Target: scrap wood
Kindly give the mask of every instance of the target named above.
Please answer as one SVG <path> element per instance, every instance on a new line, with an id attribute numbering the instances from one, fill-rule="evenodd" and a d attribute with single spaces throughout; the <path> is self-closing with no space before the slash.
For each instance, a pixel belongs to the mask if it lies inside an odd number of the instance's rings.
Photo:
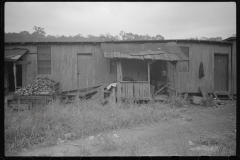
<path id="1" fill-rule="evenodd" d="M 209 99 L 208 94 L 202 85 L 201 87 L 200 85 L 199 89 L 205 101 L 208 97 Z"/>
<path id="2" fill-rule="evenodd" d="M 14 95 L 18 96 L 22 95 L 26 96 L 31 95 L 39 95 L 42 93 L 40 92 L 45 92 L 50 95 L 55 93 L 55 90 L 52 89 L 52 85 L 53 83 L 54 85 L 55 81 L 46 77 L 38 77 L 38 78 L 30 82 L 30 84 L 15 91 Z"/>

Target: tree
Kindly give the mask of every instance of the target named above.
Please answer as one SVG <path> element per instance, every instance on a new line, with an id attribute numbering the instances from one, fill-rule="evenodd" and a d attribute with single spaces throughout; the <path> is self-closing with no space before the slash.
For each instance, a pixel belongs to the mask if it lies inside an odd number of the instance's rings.
<path id="1" fill-rule="evenodd" d="M 46 34 L 44 30 L 44 28 L 34 26 L 34 28 L 33 26 L 34 32 L 32 33 L 32 37 L 34 41 L 44 41 L 45 39 L 45 34 Z"/>
<path id="2" fill-rule="evenodd" d="M 44 30 L 44 28 L 34 26 L 34 28 L 33 26 L 34 32 L 32 33 L 37 33 L 37 34 L 45 36 L 44 35 L 46 34 Z"/>
<path id="3" fill-rule="evenodd" d="M 145 34 L 144 39 L 147 40 L 151 40 L 151 37 L 147 34 Z"/>
<path id="4" fill-rule="evenodd" d="M 28 31 L 22 31 L 19 33 L 19 37 L 21 42 L 32 41 L 31 38 L 32 40 L 31 35 Z"/>
<path id="5" fill-rule="evenodd" d="M 114 35 L 114 40 L 118 40 L 116 41 L 120 40 L 120 38 L 117 34 L 115 37 Z"/>
<path id="6" fill-rule="evenodd" d="M 126 32 L 124 31 L 120 31 L 119 35 L 123 38 L 121 39 L 124 40 L 126 39 Z"/>
<path id="7" fill-rule="evenodd" d="M 208 40 L 217 41 L 222 41 L 222 37 L 211 37 L 213 38 L 209 38 Z"/>
<path id="8" fill-rule="evenodd" d="M 125 36 L 126 36 L 126 40 L 133 40 L 134 38 L 134 34 L 132 33 L 126 33 Z"/>
<path id="9" fill-rule="evenodd" d="M 159 40 L 164 40 L 164 37 L 160 35 L 156 35 L 156 39 Z"/>

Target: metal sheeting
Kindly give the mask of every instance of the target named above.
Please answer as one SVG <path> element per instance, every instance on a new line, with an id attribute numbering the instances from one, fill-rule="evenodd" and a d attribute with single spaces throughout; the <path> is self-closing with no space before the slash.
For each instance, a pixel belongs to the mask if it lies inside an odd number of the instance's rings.
<path id="1" fill-rule="evenodd" d="M 27 49 L 5 49 L 5 53 L 4 51 L 5 57 L 5 61 L 14 61 L 18 60 L 21 56 L 27 52 Z"/>
<path id="2" fill-rule="evenodd" d="M 143 60 L 148 59 L 157 60 L 178 61 L 188 60 L 188 58 L 183 52 L 177 44 L 178 43 L 173 42 L 169 42 L 167 43 L 147 43 L 139 44 L 125 43 L 121 44 L 113 43 L 103 43 L 101 44 L 104 55 L 107 58 L 117 58 L 134 59 L 138 59 Z"/>

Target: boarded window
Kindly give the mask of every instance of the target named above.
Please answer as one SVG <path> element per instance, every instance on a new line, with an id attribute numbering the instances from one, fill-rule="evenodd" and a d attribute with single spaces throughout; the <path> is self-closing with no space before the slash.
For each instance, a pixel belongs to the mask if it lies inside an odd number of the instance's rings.
<path id="1" fill-rule="evenodd" d="M 180 62 L 179 60 L 178 64 L 179 72 L 189 72 L 189 61 L 184 61 Z M 189 47 L 187 46 L 179 46 L 186 56 L 189 58 Z"/>
<path id="2" fill-rule="evenodd" d="M 38 74 L 51 74 L 51 46 L 38 46 L 37 51 L 37 58 L 38 70 Z"/>
<path id="3" fill-rule="evenodd" d="M 117 71 L 116 60 L 110 59 L 110 73 L 116 73 Z"/>
<path id="4" fill-rule="evenodd" d="M 187 46 L 179 46 L 186 56 L 189 58 L 189 47 Z"/>

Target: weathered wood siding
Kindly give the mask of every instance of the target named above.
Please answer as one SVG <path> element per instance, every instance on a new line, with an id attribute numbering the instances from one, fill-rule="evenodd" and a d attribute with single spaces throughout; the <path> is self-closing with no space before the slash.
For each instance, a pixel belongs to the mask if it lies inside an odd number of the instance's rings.
<path id="1" fill-rule="evenodd" d="M 110 60 L 104 57 L 100 44 L 51 44 L 51 74 L 37 74 L 37 45 L 6 45 L 5 49 L 18 48 L 26 48 L 30 51 L 22 57 L 24 61 L 31 61 L 32 63 L 28 65 L 23 66 L 23 77 L 22 81 L 24 86 L 28 84 L 32 80 L 34 80 L 38 76 L 44 76 L 60 82 L 60 91 L 64 91 L 78 88 L 77 65 L 77 53 L 92 53 L 94 63 L 93 67 L 94 71 L 94 85 L 109 83 L 113 82 L 117 78 L 116 73 L 110 73 Z"/>
<path id="2" fill-rule="evenodd" d="M 237 86 L 237 82 L 236 84 L 237 79 L 236 64 L 237 66 L 236 59 L 237 59 L 236 54 L 236 40 L 234 40 L 232 46 L 232 92 L 230 93 L 235 94 L 236 94 Z"/>
<path id="3" fill-rule="evenodd" d="M 178 64 L 177 63 L 176 74 L 176 87 L 178 92 L 183 93 L 183 92 L 198 93 L 199 91 L 199 86 L 204 86 L 208 92 L 212 93 L 214 90 L 214 53 L 225 53 L 229 55 L 229 58 L 231 58 L 231 45 L 222 44 L 197 42 L 178 42 L 179 47 L 180 46 L 188 46 L 189 48 L 189 72 L 179 72 L 178 68 Z M 172 64 L 168 62 L 168 74 L 171 80 L 172 78 L 173 80 L 173 66 Z M 203 78 L 199 79 L 199 68 L 201 61 L 203 64 L 204 70 L 204 74 L 205 74 Z M 231 76 L 229 71 L 229 87 L 231 83 Z M 230 68 L 230 64 L 231 62 L 229 60 L 229 70 Z"/>
<path id="4" fill-rule="evenodd" d="M 22 81 L 24 86 L 34 79 L 38 76 L 46 76 L 56 81 L 60 81 L 60 90 L 62 91 L 74 89 L 78 89 L 77 66 L 77 53 L 92 53 L 94 74 L 94 85 L 97 85 L 105 83 L 110 83 L 117 79 L 116 73 L 110 73 L 110 59 L 104 57 L 100 43 L 92 44 L 85 43 L 79 44 L 51 44 L 51 74 L 47 75 L 38 75 L 37 70 L 37 48 L 38 44 L 13 45 L 5 45 L 5 48 L 28 48 L 30 53 L 23 56 L 23 60 L 32 61 L 31 64 L 23 66 L 23 72 Z M 236 94 L 236 50 L 233 49 L 233 63 L 231 63 L 231 44 L 227 44 L 204 42 L 190 42 L 176 42 L 181 46 L 189 46 L 189 72 L 179 72 L 177 64 L 176 73 L 176 85 L 177 91 L 181 93 L 186 92 L 195 93 L 199 92 L 199 86 L 203 85 L 209 93 L 214 91 L 214 53 L 224 53 L 229 55 L 229 81 L 229 91 Z M 141 63 L 135 63 L 135 61 L 127 60 L 128 61 L 123 60 L 122 63 L 123 76 L 129 76 L 140 81 L 147 81 L 147 61 L 137 60 Z M 170 79 L 174 81 L 174 69 L 171 63 L 167 62 L 167 73 Z M 201 79 L 199 79 L 199 68 L 200 62 L 203 62 L 205 76 Z"/>
<path id="5" fill-rule="evenodd" d="M 121 82 L 121 88 L 120 97 L 123 98 L 131 98 L 139 100 L 141 99 L 141 100 L 145 99 L 149 99 L 151 98 L 150 95 L 150 83 L 148 81 L 142 82 L 144 81 L 140 82 L 131 82 L 129 81 L 125 82 L 127 81 L 123 82 L 125 81 Z"/>

